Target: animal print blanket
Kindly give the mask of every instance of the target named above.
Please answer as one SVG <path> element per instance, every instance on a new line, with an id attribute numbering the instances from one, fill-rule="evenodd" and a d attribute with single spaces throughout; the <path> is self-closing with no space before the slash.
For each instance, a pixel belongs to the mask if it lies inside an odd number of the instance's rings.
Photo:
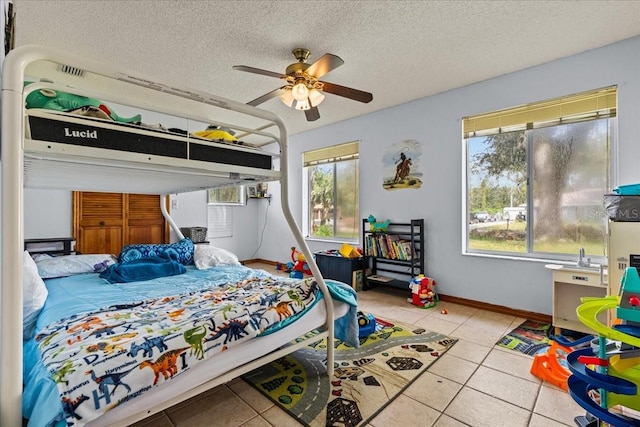
<path id="1" fill-rule="evenodd" d="M 36 338 L 44 363 L 57 384 L 68 425 L 81 426 L 116 406 L 134 398 L 190 369 L 196 364 L 257 335 L 311 306 L 316 299 L 317 284 L 312 278 L 296 281 L 272 277 L 259 277 L 210 289 L 109 307 L 80 315 L 75 315 L 52 324 L 40 332 Z"/>

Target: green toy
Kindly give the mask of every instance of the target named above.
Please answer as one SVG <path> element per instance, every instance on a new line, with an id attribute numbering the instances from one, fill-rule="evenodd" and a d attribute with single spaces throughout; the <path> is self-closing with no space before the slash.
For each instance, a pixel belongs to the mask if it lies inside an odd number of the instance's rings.
<path id="1" fill-rule="evenodd" d="M 138 114 L 132 117 L 126 118 L 118 116 L 115 112 L 99 100 L 66 92 L 46 88 L 31 92 L 26 98 L 26 109 L 39 108 L 72 113 L 87 116 L 111 120 L 124 123 L 139 123 L 142 116 Z M 32 83 L 28 81 L 25 86 Z"/>

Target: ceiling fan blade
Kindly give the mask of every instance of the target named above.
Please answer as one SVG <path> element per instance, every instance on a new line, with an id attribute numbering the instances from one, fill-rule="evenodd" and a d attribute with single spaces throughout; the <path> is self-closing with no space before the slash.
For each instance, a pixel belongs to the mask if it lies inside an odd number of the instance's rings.
<path id="1" fill-rule="evenodd" d="M 318 79 L 333 70 L 344 64 L 344 61 L 339 57 L 330 53 L 326 53 L 320 58 L 305 70 L 308 74 Z"/>
<path id="2" fill-rule="evenodd" d="M 365 103 L 372 101 L 373 97 L 371 93 L 366 92 L 351 88 L 327 82 L 320 82 L 323 83 L 323 91 Z"/>
<path id="3" fill-rule="evenodd" d="M 284 92 L 284 87 L 281 87 L 276 89 L 261 96 L 247 103 L 247 104 L 252 106 L 256 106 L 265 102 L 277 96 L 278 96 Z"/>
<path id="4" fill-rule="evenodd" d="M 270 71 L 242 65 L 237 65 L 232 67 L 235 70 L 243 71 L 252 73 L 257 74 L 284 79 L 288 76 L 283 74 Z"/>
<path id="5" fill-rule="evenodd" d="M 317 107 L 311 107 L 310 109 L 306 110 L 305 109 L 305 114 L 307 121 L 314 121 L 319 119 L 320 117 L 319 111 L 318 111 Z"/>

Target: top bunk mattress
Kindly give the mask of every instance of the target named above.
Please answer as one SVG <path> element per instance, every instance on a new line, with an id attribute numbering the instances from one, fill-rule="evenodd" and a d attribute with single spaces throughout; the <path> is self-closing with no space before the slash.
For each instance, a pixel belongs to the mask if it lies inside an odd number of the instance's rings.
<path id="1" fill-rule="evenodd" d="M 98 70 L 82 69 L 72 65 L 42 60 L 33 62 L 25 69 L 21 84 L 22 112 L 20 119 L 24 127 L 24 140 L 25 188 L 72 189 L 82 191 L 114 191 L 130 193 L 174 193 L 279 180 L 282 174 L 277 161 L 282 151 L 283 125 L 271 113 L 199 91 L 182 89 L 104 68 Z M 19 85 L 9 78 L 3 81 L 4 88 Z"/>

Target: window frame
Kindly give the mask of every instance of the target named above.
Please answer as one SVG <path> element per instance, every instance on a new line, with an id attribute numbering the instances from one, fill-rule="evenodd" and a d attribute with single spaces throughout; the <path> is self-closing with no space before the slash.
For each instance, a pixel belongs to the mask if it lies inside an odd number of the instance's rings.
<path id="1" fill-rule="evenodd" d="M 207 190 L 207 205 L 226 206 L 245 206 L 247 201 L 247 196 L 246 185 L 239 185 L 232 188 L 238 188 L 238 201 L 211 201 L 212 190 L 216 192 L 233 187 L 227 187 L 211 188 Z"/>
<path id="2" fill-rule="evenodd" d="M 302 180 L 303 226 L 306 240 L 326 242 L 340 242 L 357 243 L 360 239 L 360 213 L 359 192 L 360 178 L 359 155 L 359 141 L 353 141 L 302 153 Z M 332 218 L 333 228 L 333 237 L 328 237 L 316 236 L 311 233 L 311 228 L 313 224 L 311 216 L 310 195 L 311 197 L 311 180 L 310 175 L 312 167 L 325 164 L 332 164 L 333 168 L 333 188 L 334 202 L 337 192 L 337 188 L 336 171 L 338 163 L 348 161 L 354 161 L 358 161 L 356 179 L 358 188 L 356 192 L 356 196 L 357 212 L 355 212 L 355 221 L 354 238 L 338 237 L 336 231 L 337 221 L 336 217 L 338 210 L 334 205 Z"/>
<path id="3" fill-rule="evenodd" d="M 617 113 L 617 85 L 595 90 L 530 104 L 471 117 L 462 117 L 463 136 L 462 165 L 463 172 L 462 187 L 462 254 L 468 255 L 523 260 L 548 261 L 574 261 L 578 254 L 568 253 L 534 251 L 536 234 L 533 228 L 536 219 L 532 216 L 535 189 L 533 187 L 534 165 L 532 147 L 534 141 L 530 141 L 526 133 L 527 149 L 525 161 L 526 209 L 526 243 L 524 252 L 502 251 L 470 248 L 470 223 L 471 219 L 470 186 L 472 164 L 469 139 L 475 136 L 486 136 L 515 131 L 525 132 L 545 127 L 555 127 L 562 124 L 596 120 L 600 118 L 609 118 L 607 135 L 608 141 L 608 160 L 606 180 L 609 188 L 615 187 L 615 154 L 617 150 L 617 134 L 618 130 Z M 591 114 L 561 114 L 558 120 L 544 120 L 540 122 L 527 122 L 520 124 L 514 123 L 513 116 L 519 113 L 521 117 L 529 110 L 553 108 L 555 102 L 561 111 L 563 100 L 570 106 L 564 110 L 571 110 L 571 105 L 590 97 L 596 98 L 600 95 L 601 100 Z M 598 263 L 606 263 L 606 253 L 601 256 L 591 256 L 592 261 Z M 475 125 L 480 124 L 478 130 L 469 125 L 468 119 L 475 119 Z M 500 123 L 500 114 L 505 115 L 510 123 Z M 607 229 L 606 220 L 602 239 L 606 239 Z M 490 128 L 497 123 L 506 125 L 504 127 Z M 570 120 L 563 121 L 564 116 Z M 542 111 L 543 117 L 546 111 Z M 533 113 L 529 117 L 537 115 Z"/>

